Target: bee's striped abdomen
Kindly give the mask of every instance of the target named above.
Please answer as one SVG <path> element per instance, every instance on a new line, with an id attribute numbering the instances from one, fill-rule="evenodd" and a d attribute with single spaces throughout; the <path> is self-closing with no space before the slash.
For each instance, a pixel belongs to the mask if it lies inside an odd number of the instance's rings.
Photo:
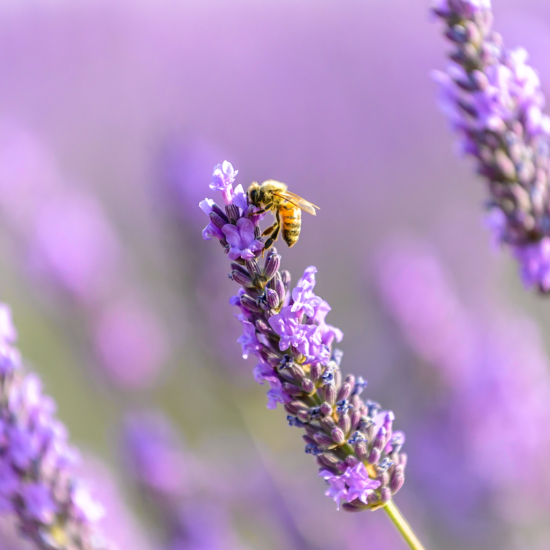
<path id="1" fill-rule="evenodd" d="M 288 246 L 291 247 L 298 241 L 301 227 L 301 210 L 288 202 L 284 202 L 281 206 L 279 211 L 281 216 L 282 224 L 282 233 L 283 239 Z"/>

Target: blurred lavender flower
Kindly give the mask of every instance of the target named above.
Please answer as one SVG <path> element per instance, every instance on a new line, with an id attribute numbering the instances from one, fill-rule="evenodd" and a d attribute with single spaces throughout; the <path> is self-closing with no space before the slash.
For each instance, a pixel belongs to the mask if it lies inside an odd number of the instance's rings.
<path id="1" fill-rule="evenodd" d="M 258 246 L 245 258 L 230 253 L 235 246 L 224 236 L 231 235 L 241 227 L 253 228 L 254 234 L 247 237 L 247 244 L 253 237 L 261 244 L 260 231 L 253 207 L 233 203 L 234 194 L 230 185 L 223 185 L 224 210 L 207 198 L 200 206 L 209 216 L 209 223 L 223 230 L 223 236 L 216 236 L 232 260 L 230 277 L 242 287 L 230 302 L 241 310 L 237 316 L 243 325 L 244 334 L 240 341 L 243 347 L 243 356 L 254 355 L 259 361 L 254 373 L 257 382 L 269 384 L 268 407 L 275 408 L 279 402 L 286 408 L 290 425 L 304 429 L 305 452 L 317 457 L 321 475 L 330 484 L 326 494 L 350 511 L 383 507 L 403 485 L 406 456 L 400 451 L 405 439 L 402 433 L 393 431 L 393 412 L 383 411 L 377 403 L 362 400 L 360 396 L 365 386 L 364 381 L 348 374 L 343 380 L 339 366 L 342 353 L 331 349 L 333 340 L 341 341 L 342 332 L 323 322 L 331 306 L 313 294 L 316 268 L 308 268 L 292 293 L 290 289 L 290 273 L 279 271 L 281 259 L 274 248 L 268 251 L 263 268 L 258 261 L 264 247 Z M 216 165 L 213 177 L 216 189 L 221 165 Z M 225 162 L 224 173 L 235 174 L 230 164 Z"/>
<path id="2" fill-rule="evenodd" d="M 189 492 L 189 458 L 187 457 L 178 433 L 168 420 L 159 412 L 148 411 L 133 414 L 126 418 L 123 435 L 123 452 L 126 465 L 134 479 L 144 490 L 162 500 L 168 500 L 179 499 Z"/>
<path id="3" fill-rule="evenodd" d="M 19 128 L 9 126 L 0 129 L 0 206 L 3 222 L 18 244 L 17 251 L 23 251 L 28 275 L 56 290 L 61 298 L 67 298 L 81 316 L 93 347 L 94 362 L 98 360 L 110 382 L 124 389 L 133 390 L 151 386 L 157 379 L 167 355 L 167 337 L 162 323 L 146 304 L 146 300 L 136 291 L 128 292 L 133 281 L 116 232 L 101 204 L 91 193 L 81 190 L 69 189 L 47 151 L 31 136 Z"/>
<path id="4" fill-rule="evenodd" d="M 99 202 L 92 195 L 82 192 L 68 192 L 62 191 L 43 204 L 37 213 L 34 230 L 34 234 L 31 238 L 31 266 L 38 276 L 55 283 L 78 302 L 89 304 L 103 300 L 113 293 L 118 283 L 117 273 L 120 269 L 120 245 L 108 220 Z"/>
<path id="5" fill-rule="evenodd" d="M 124 498 L 123 491 L 112 470 L 102 461 L 96 457 L 86 454 L 77 468 L 77 474 L 89 481 L 94 494 L 104 505 L 106 512 L 96 523 L 101 532 L 108 533 L 110 540 L 117 549 L 146 550 L 152 550 L 153 547 L 142 523 L 130 510 Z"/>
<path id="6" fill-rule="evenodd" d="M 158 412 L 147 411 L 135 414 L 127 417 L 124 429 L 123 440 L 125 461 L 133 478 L 165 522 L 167 550 L 191 549 L 196 550 L 219 550 L 243 548 L 233 530 L 223 507 L 219 500 L 210 498 L 204 489 L 202 476 L 198 465 L 190 454 L 185 452 L 179 435 L 168 419 Z"/>
<path id="7" fill-rule="evenodd" d="M 442 383 L 440 390 L 443 394 L 436 417 L 445 419 L 443 433 L 425 433 L 426 455 L 441 465 L 437 468 L 428 460 L 425 485 L 433 484 L 440 503 L 449 489 L 449 480 L 443 479 L 449 469 L 440 466 L 448 461 L 449 448 L 456 449 L 456 456 L 462 456 L 452 469 L 452 478 L 464 480 L 454 487 L 452 516 L 457 515 L 456 503 L 464 496 L 465 510 L 471 512 L 480 506 L 481 498 L 490 498 L 492 511 L 507 523 L 520 518 L 519 509 L 542 512 L 549 509 L 550 473 L 547 466 L 550 455 L 550 436 L 547 429 L 550 419 L 550 367 L 536 328 L 530 321 L 505 317 L 498 312 L 496 322 L 484 321 L 466 310 L 461 303 L 435 253 L 422 243 L 409 243 L 387 249 L 380 255 L 378 263 L 378 282 L 384 303 L 412 349 L 431 369 L 430 379 Z M 435 473 L 442 472 L 441 480 Z"/>
<path id="8" fill-rule="evenodd" d="M 83 550 L 109 548 L 108 544 L 98 534 L 93 524 L 103 516 L 103 508 L 92 499 L 85 486 L 71 474 L 71 467 L 77 459 L 75 451 L 69 446 L 66 427 L 55 417 L 55 403 L 51 398 L 42 394 L 41 383 L 37 376 L 23 373 L 18 352 L 13 346 L 15 331 L 5 320 L 11 318 L 7 306 L 1 304 L 3 325 L 7 330 L 0 335 L 2 354 L 2 368 L 0 372 L 0 512 L 4 514 L 15 514 L 22 534 L 41 549 L 48 550 L 71 547 Z"/>
<path id="9" fill-rule="evenodd" d="M 135 300 L 127 298 L 109 303 L 100 313 L 94 329 L 94 338 L 95 349 L 100 362 L 116 383 L 125 389 L 139 389 L 151 387 L 158 377 L 160 369 L 166 359 L 168 348 L 166 336 L 161 322 L 154 313 Z"/>
<path id="10" fill-rule="evenodd" d="M 440 85 L 440 103 L 451 124 L 452 129 L 459 135 L 461 151 L 477 158 L 477 172 L 487 179 L 491 196 L 488 206 L 490 210 L 490 226 L 498 242 L 507 243 L 520 264 L 522 280 L 527 287 L 537 287 L 543 292 L 550 291 L 550 257 L 548 241 L 550 235 L 548 163 L 549 150 L 550 118 L 542 113 L 545 102 L 538 75 L 527 63 L 528 54 L 522 47 L 510 51 L 504 47 L 502 37 L 491 29 L 493 17 L 489 0 L 439 0 L 433 4 L 432 12 L 445 22 L 445 35 L 453 46 L 447 72 L 434 72 L 434 78 Z"/>

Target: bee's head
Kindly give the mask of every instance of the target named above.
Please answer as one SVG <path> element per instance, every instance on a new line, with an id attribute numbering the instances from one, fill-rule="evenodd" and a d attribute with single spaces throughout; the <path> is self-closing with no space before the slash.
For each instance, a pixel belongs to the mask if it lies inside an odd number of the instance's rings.
<path id="1" fill-rule="evenodd" d="M 261 200 L 260 201 L 261 195 L 260 186 L 257 182 L 253 182 L 250 186 L 248 190 L 248 197 L 249 203 L 255 206 L 260 206 Z"/>

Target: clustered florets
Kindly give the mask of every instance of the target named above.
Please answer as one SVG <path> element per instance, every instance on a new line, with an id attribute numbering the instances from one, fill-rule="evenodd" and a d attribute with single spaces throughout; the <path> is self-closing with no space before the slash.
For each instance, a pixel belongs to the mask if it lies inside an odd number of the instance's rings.
<path id="1" fill-rule="evenodd" d="M 446 72 L 435 71 L 434 77 L 440 86 L 440 104 L 454 131 L 459 134 L 461 151 L 477 158 L 477 171 L 487 179 L 491 195 L 488 223 L 498 242 L 509 244 L 520 265 L 522 279 L 527 286 L 536 286 L 544 292 L 550 291 L 550 205 L 548 171 L 550 120 L 542 111 L 545 101 L 537 72 L 527 64 L 528 54 L 522 47 L 510 51 L 504 47 L 501 36 L 492 30 L 492 16 L 490 0 L 436 0 L 431 11 L 446 24 L 445 35 L 454 46 L 449 55 L 451 61 Z"/>
<path id="2" fill-rule="evenodd" d="M 360 399 L 366 383 L 361 377 L 343 376 L 340 370 L 342 352 L 332 347 L 334 341 L 341 342 L 343 333 L 324 321 L 331 308 L 327 302 L 314 294 L 316 267 L 308 267 L 294 289 L 290 290 L 290 273 L 279 270 L 281 257 L 273 247 L 265 254 L 259 223 L 264 215 L 256 213 L 256 207 L 249 204 L 242 187 L 232 188 L 236 172 L 228 161 L 214 167 L 212 189 L 221 190 L 225 205 L 224 210 L 209 199 L 202 200 L 200 207 L 211 219 L 203 234 L 204 239 L 218 239 L 232 262 L 230 278 L 243 287 L 229 302 L 240 309 L 236 316 L 243 326 L 243 333 L 239 340 L 245 358 L 253 354 L 259 361 L 254 370 L 255 379 L 261 384 L 268 383 L 268 408 L 276 408 L 279 403 L 287 410 L 289 426 L 304 429 L 305 452 L 315 456 L 321 468 L 320 475 L 328 482 L 327 494 L 346 510 L 374 509 L 384 505 L 403 486 L 406 455 L 400 452 L 405 436 L 400 432 L 393 432 L 394 414 L 390 411 L 381 411 L 380 404 Z M 259 260 L 263 254 L 266 258 L 262 267 Z"/>
<path id="3" fill-rule="evenodd" d="M 92 524 L 102 516 L 104 510 L 90 496 L 86 488 L 70 475 L 69 469 L 77 460 L 76 452 L 69 446 L 67 429 L 55 416 L 56 409 L 55 402 L 49 397 L 42 394 L 40 379 L 32 374 L 23 375 L 19 351 L 13 345 L 16 339 L 16 332 L 11 322 L 11 313 L 5 305 L 0 304 L 0 513 L 16 514 L 22 534 L 33 541 L 41 549 L 55 550 L 70 547 L 82 550 L 107 549 L 107 544 L 92 530 Z"/>

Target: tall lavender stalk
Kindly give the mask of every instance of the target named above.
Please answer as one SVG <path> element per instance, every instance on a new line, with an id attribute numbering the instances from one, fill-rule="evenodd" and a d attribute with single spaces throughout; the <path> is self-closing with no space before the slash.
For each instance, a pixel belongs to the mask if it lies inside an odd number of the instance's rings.
<path id="1" fill-rule="evenodd" d="M 543 293 L 550 291 L 550 254 L 549 181 L 548 170 L 550 119 L 541 112 L 545 102 L 537 72 L 527 64 L 528 54 L 523 48 L 505 49 L 501 36 L 492 30 L 493 17 L 490 0 L 435 0 L 431 11 L 444 22 L 446 37 L 453 46 L 449 54 L 450 61 L 446 72 L 435 71 L 434 76 L 441 89 L 440 104 L 459 140 L 461 151 L 476 158 L 477 172 L 487 180 L 490 194 L 488 222 L 495 234 L 496 241 L 509 246 L 520 265 L 521 277 L 527 287 L 536 287 Z"/>
<path id="2" fill-rule="evenodd" d="M 378 403 L 362 400 L 361 395 L 367 385 L 365 381 L 352 375 L 343 376 L 340 370 L 342 351 L 331 348 L 334 341 L 340 342 L 343 336 L 340 330 L 327 324 L 325 318 L 331 308 L 327 302 L 314 294 L 316 267 L 308 267 L 294 289 L 290 291 L 290 273 L 279 270 L 282 258 L 273 247 L 266 254 L 259 224 L 265 215 L 257 215 L 241 185 L 233 189 L 236 172 L 230 163 L 226 161 L 215 167 L 210 188 L 222 192 L 224 209 L 208 198 L 201 202 L 200 207 L 211 219 L 203 233 L 205 240 L 218 239 L 228 257 L 232 260 L 230 278 L 242 287 L 230 303 L 239 309 L 237 316 L 243 327 L 243 335 L 239 339 L 245 359 L 252 353 L 259 361 L 253 373 L 260 384 L 269 383 L 268 408 L 276 408 L 279 403 L 284 406 L 290 426 L 304 430 L 305 452 L 315 456 L 322 475 L 329 487 L 325 494 L 347 511 L 374 510 L 384 508 L 411 548 L 419 550 L 422 546 L 392 501 L 392 496 L 403 486 L 406 455 L 400 451 L 405 440 L 402 433 L 393 431 L 394 413 L 382 410 Z M 260 257 L 265 255 L 265 262 L 260 265 Z"/>
<path id="3" fill-rule="evenodd" d="M 71 467 L 77 459 L 76 452 L 68 445 L 68 434 L 66 428 L 55 416 L 55 402 L 48 396 L 43 395 L 39 378 L 33 374 L 23 374 L 19 351 L 13 345 L 16 339 L 16 332 L 12 324 L 10 309 L 0 303 L 0 514 L 15 514 L 22 535 L 33 542 L 39 550 L 58 550 L 68 548 L 82 550 L 106 550 L 112 547 L 95 531 L 94 524 L 103 514 L 103 508 L 93 501 L 86 488 L 71 473 Z"/>

